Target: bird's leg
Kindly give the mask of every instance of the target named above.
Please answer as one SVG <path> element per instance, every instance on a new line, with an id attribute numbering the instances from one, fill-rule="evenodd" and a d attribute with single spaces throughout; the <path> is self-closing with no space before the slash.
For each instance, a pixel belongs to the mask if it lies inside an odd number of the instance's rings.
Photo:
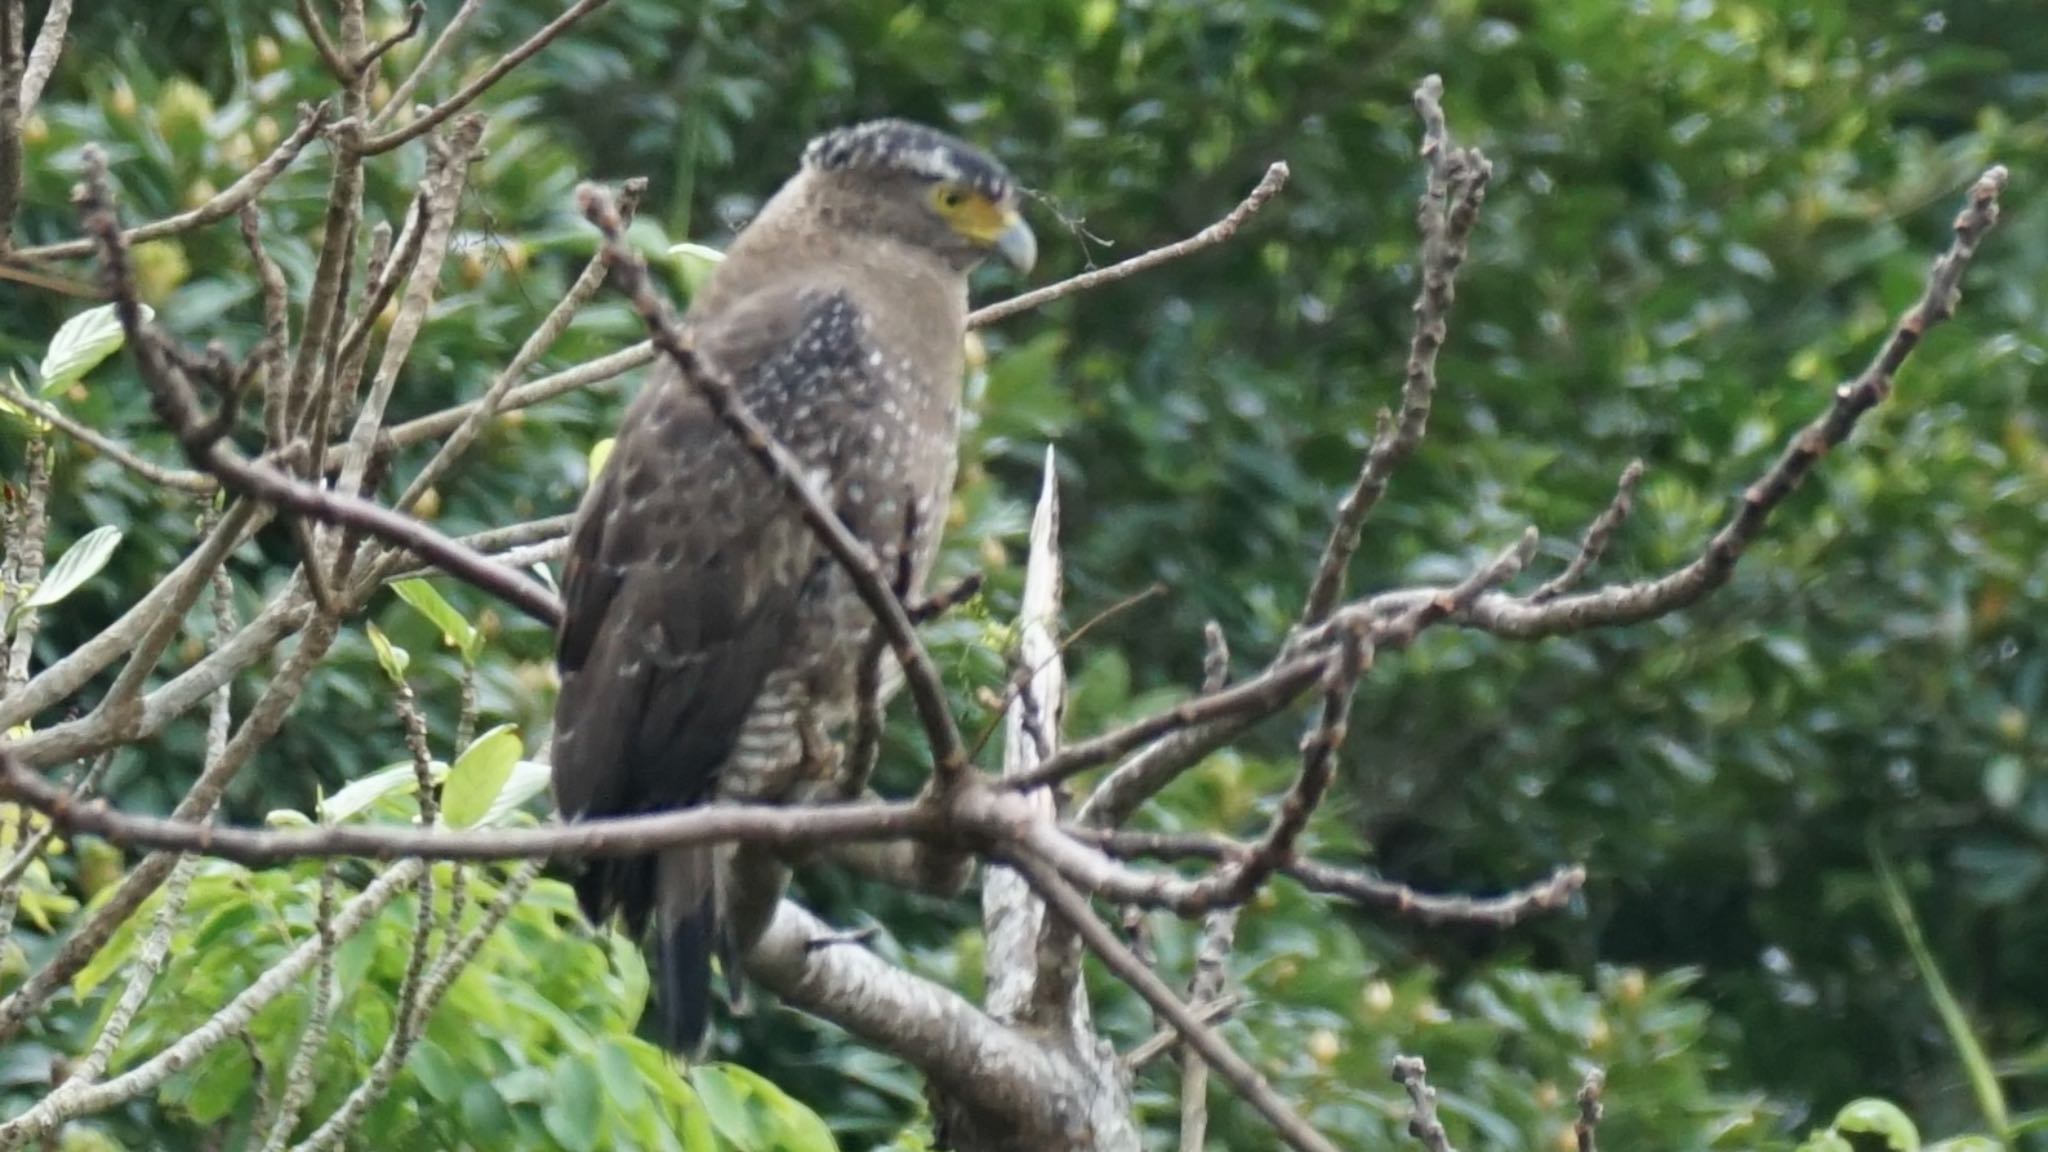
<path id="1" fill-rule="evenodd" d="M 797 731 L 801 752 L 801 764 L 798 775 L 801 781 L 831 781 L 837 777 L 844 755 L 844 747 L 828 735 L 822 724 L 814 714 L 804 711 L 797 720 Z"/>

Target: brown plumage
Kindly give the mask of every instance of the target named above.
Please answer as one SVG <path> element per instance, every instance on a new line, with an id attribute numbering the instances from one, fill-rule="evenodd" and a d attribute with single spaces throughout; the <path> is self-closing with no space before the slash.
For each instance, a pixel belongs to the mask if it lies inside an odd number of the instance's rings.
<path id="1" fill-rule="evenodd" d="M 686 381 L 664 362 L 624 418 L 613 453 L 579 508 L 563 583 L 565 609 L 556 652 L 562 684 L 555 715 L 553 783 L 558 809 L 575 820 L 693 806 L 719 798 L 785 802 L 824 764 L 814 750 L 851 718 L 858 658 L 874 625 L 848 581 L 781 494 Z M 908 558 L 909 595 L 920 589 L 933 563 L 955 471 L 968 273 L 993 250 L 1027 268 L 1035 251 L 1008 174 L 988 156 L 949 136 L 897 120 L 836 130 L 811 142 L 800 170 L 737 238 L 684 319 L 699 354 L 733 380 L 743 400 L 808 469 L 837 512 L 891 574 Z M 728 968 L 765 925 L 780 877 L 742 902 L 731 899 L 731 856 L 697 848 L 589 864 L 576 888 L 594 923 L 619 912 L 635 936 L 654 928 L 662 1038 L 678 1051 L 697 1048 L 707 1028 L 712 955 Z"/>

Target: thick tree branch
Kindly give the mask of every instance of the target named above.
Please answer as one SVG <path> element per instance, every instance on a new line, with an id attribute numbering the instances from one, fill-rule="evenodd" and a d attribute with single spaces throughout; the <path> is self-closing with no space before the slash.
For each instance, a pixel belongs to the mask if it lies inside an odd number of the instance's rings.
<path id="1" fill-rule="evenodd" d="M 69 21 L 74 5 L 72 0 L 50 0 L 33 48 L 28 57 L 20 82 L 19 115 L 25 119 L 34 113 L 48 81 L 51 77 L 64 47 Z"/>

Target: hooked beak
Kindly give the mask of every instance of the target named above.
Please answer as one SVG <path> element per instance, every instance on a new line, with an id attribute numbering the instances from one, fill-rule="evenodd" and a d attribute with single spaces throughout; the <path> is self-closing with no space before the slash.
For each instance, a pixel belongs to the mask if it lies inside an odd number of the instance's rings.
<path id="1" fill-rule="evenodd" d="M 1021 273 L 1028 273 L 1035 264 L 1037 253 L 1037 243 L 1033 231 L 1015 210 L 1006 210 L 1003 227 L 994 238 L 994 246 L 1008 264 Z"/>

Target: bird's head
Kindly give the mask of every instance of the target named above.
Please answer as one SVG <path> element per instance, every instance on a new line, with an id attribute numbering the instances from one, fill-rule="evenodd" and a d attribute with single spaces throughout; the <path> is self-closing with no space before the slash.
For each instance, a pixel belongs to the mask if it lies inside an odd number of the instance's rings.
<path id="1" fill-rule="evenodd" d="M 804 176 L 824 198 L 834 203 L 837 224 L 932 251 L 964 273 L 994 252 L 1020 271 L 1028 271 L 1036 260 L 1036 239 L 1018 211 L 1019 189 L 1005 167 L 983 151 L 941 131 L 901 120 L 885 119 L 839 128 L 811 140 L 803 156 Z"/>

